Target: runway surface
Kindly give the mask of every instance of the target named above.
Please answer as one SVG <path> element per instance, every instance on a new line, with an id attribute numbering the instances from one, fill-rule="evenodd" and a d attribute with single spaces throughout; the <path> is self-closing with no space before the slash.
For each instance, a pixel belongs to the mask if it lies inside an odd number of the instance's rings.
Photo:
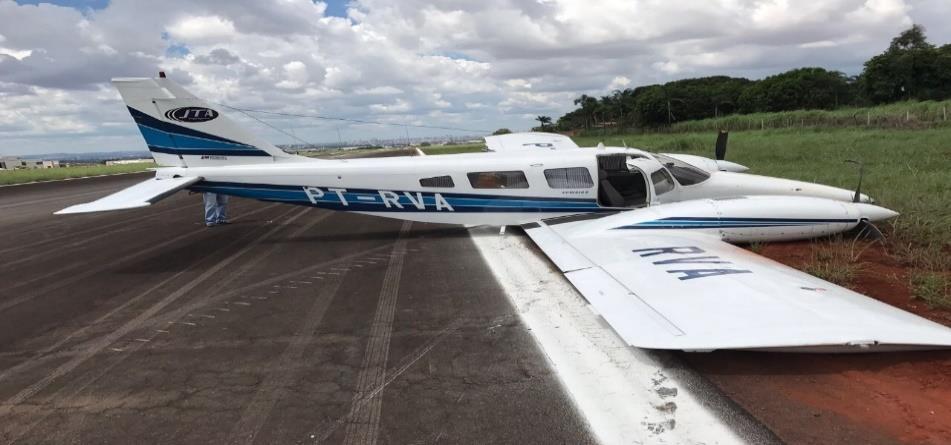
<path id="1" fill-rule="evenodd" d="M 90 200 L 145 179 L 145 174 L 0 188 L 0 437 L 0 443 L 371 443 L 590 443 L 589 431 L 480 257 L 465 229 L 388 220 L 351 214 L 234 199 L 232 225 L 207 229 L 201 223 L 200 196 L 182 193 L 142 211 L 55 217 L 50 213 L 71 204 Z"/>
<path id="2" fill-rule="evenodd" d="M 209 229 L 202 226 L 200 196 L 180 193 L 145 210 L 53 217 L 52 211 L 103 196 L 149 177 L 142 174 L 0 188 L 0 422 L 0 444 L 126 443 L 572 443 L 593 443 L 595 434 L 568 394 L 465 228 L 413 223 L 245 200 L 232 200 L 233 224 Z M 610 353 L 636 364 L 655 363 L 680 388 L 746 441 L 754 443 L 948 443 L 951 386 L 951 352 L 934 352 L 848 356 L 729 352 L 691 354 L 634 350 L 621 345 Z M 676 425 L 667 394 L 657 393 L 663 403 L 649 420 L 621 418 L 615 425 L 656 431 L 656 418 L 669 419 L 666 433 L 650 436 L 669 444 L 697 420 L 680 396 Z M 613 335 L 594 325 L 595 336 Z M 555 316 L 552 329 L 566 329 Z M 525 236 L 512 228 L 508 237 Z"/>

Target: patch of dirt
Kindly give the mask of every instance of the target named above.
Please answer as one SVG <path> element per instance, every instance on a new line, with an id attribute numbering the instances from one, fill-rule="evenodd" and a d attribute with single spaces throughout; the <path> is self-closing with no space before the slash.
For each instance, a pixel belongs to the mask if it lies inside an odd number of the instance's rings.
<path id="1" fill-rule="evenodd" d="M 709 354 L 685 354 L 684 358 L 729 396 L 770 428 L 785 442 L 814 444 L 835 443 L 909 443 L 942 444 L 951 443 L 951 351 L 935 351 L 904 353 L 841 354 L 806 354 L 719 351 Z M 907 270 L 880 245 L 873 245 L 859 256 L 864 265 L 849 288 L 945 325 L 951 326 L 951 311 L 931 308 L 926 304 L 911 298 Z M 809 242 L 767 244 L 757 253 L 799 269 L 812 260 L 812 247 Z"/>
<path id="2" fill-rule="evenodd" d="M 939 323 L 951 327 L 951 310 L 934 308 L 923 302 L 912 297 L 909 276 L 911 271 L 896 258 L 890 255 L 881 243 L 873 243 L 858 256 L 862 267 L 848 288 Z M 787 243 L 776 243 L 764 245 L 758 254 L 790 266 L 801 269 L 812 260 L 813 241 Z"/>

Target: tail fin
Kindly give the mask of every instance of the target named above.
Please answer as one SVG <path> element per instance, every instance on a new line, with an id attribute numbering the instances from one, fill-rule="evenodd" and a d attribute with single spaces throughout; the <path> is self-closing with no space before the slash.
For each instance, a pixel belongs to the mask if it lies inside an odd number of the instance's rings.
<path id="1" fill-rule="evenodd" d="M 296 158 L 245 130 L 204 101 L 196 97 L 161 74 L 159 78 L 122 78 L 112 79 L 140 130 L 156 162 L 161 166 L 191 167 L 272 162 L 284 158 Z"/>

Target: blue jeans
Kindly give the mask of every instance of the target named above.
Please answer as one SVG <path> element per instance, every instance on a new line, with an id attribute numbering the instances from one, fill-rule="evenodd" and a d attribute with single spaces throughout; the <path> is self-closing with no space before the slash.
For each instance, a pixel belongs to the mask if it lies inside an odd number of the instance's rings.
<path id="1" fill-rule="evenodd" d="M 205 214 L 205 221 L 206 225 L 211 225 L 228 221 L 228 213 L 227 209 L 228 201 L 228 196 L 220 194 L 206 192 L 203 195 Z"/>

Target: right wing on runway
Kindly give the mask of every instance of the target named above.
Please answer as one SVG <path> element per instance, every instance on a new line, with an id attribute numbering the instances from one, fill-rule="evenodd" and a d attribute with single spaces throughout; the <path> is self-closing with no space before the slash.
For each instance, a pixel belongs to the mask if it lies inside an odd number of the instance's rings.
<path id="1" fill-rule="evenodd" d="M 172 194 L 201 180 L 201 177 L 179 177 L 177 178 L 153 178 L 91 202 L 82 204 L 74 205 L 56 212 L 53 214 L 72 214 L 131 209 L 148 206 Z"/>
<path id="2" fill-rule="evenodd" d="M 628 344 L 643 348 L 703 351 L 722 349 L 762 349 L 825 352 L 852 352 L 951 347 L 951 329 L 724 242 L 714 235 L 674 229 L 638 230 L 588 230 L 597 220 L 548 225 L 543 222 L 526 226 L 527 233 L 593 307 Z"/>

